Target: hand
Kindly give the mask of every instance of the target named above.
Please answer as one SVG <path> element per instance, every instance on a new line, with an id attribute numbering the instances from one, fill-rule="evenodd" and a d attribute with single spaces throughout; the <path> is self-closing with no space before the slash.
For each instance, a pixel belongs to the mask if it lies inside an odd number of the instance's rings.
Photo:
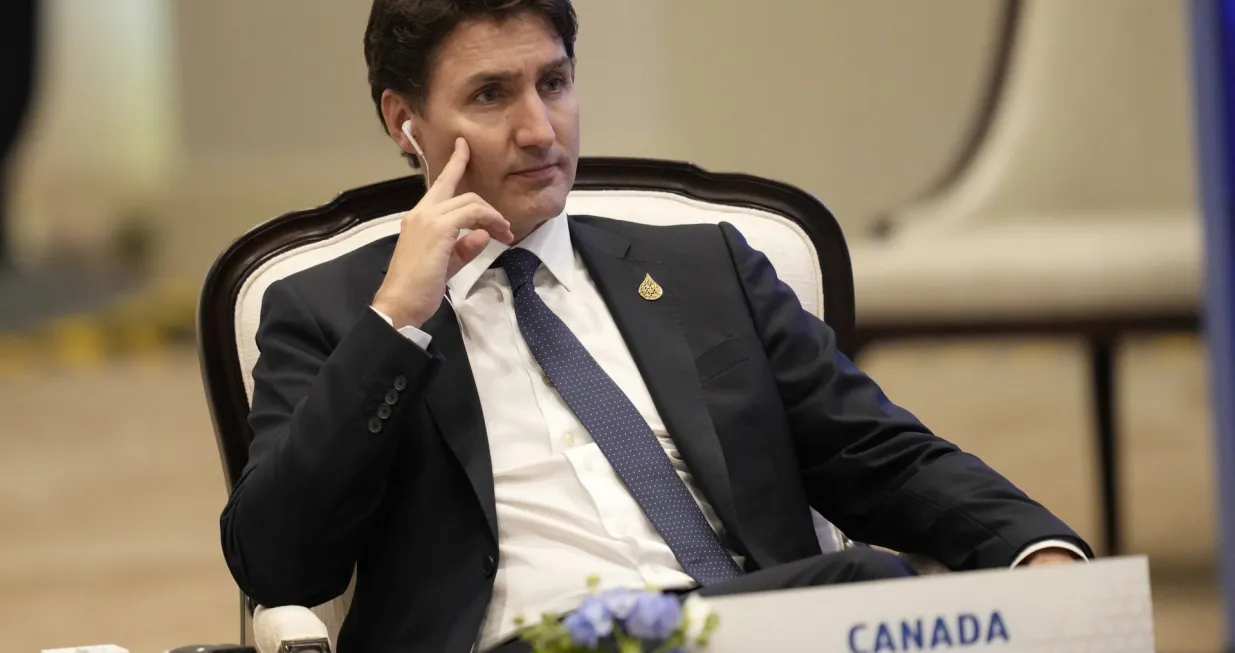
<path id="1" fill-rule="evenodd" d="M 1031 566 L 1057 564 L 1077 562 L 1078 560 L 1074 555 L 1065 550 L 1056 548 L 1054 549 L 1045 549 L 1035 552 L 1023 561 L 1020 566 Z"/>
<path id="2" fill-rule="evenodd" d="M 465 138 L 457 138 L 452 156 L 435 182 L 416 206 L 402 217 L 399 237 L 386 275 L 373 300 L 373 308 L 390 317 L 396 329 L 406 326 L 419 327 L 437 311 L 444 296 L 447 280 L 484 250 L 491 237 L 508 244 L 514 241 L 509 222 L 493 207 L 473 192 L 456 196 L 457 187 L 467 168 L 470 152 Z M 474 230 L 463 236 L 459 235 L 464 228 Z"/>

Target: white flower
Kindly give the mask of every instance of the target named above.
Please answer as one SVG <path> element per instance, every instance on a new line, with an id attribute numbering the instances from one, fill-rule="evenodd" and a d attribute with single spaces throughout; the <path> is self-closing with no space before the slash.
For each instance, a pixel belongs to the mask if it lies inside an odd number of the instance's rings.
<path id="1" fill-rule="evenodd" d="M 713 613 L 705 600 L 692 592 L 683 603 L 683 611 L 686 641 L 687 645 L 694 645 L 703 632 L 707 620 Z"/>

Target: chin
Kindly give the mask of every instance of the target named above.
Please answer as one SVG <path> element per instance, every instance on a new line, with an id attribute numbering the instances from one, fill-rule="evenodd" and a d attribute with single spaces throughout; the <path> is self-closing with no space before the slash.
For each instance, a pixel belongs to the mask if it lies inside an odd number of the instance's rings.
<path id="1" fill-rule="evenodd" d="M 564 210 L 566 201 L 566 194 L 555 189 L 546 189 L 545 191 L 507 203 L 505 210 L 500 211 L 512 224 L 537 225 L 558 215 Z"/>

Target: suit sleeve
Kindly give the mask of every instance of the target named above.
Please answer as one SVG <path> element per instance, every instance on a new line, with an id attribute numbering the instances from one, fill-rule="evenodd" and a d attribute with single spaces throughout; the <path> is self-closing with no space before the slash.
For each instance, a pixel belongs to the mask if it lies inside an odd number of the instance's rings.
<path id="1" fill-rule="evenodd" d="M 1091 557 L 1093 552 L 1069 527 L 976 457 L 934 435 L 909 412 L 897 406 L 837 348 L 834 333 L 826 324 L 803 309 L 791 289 L 779 280 L 768 258 L 751 248 L 733 226 L 721 224 L 761 342 L 771 364 L 793 436 L 803 483 L 811 505 L 855 540 L 904 552 L 929 555 L 954 570 L 1008 567 L 1022 550 L 1039 540 L 1056 539 L 1077 544 Z"/>
<path id="2" fill-rule="evenodd" d="M 321 604 L 345 592 L 374 513 L 381 502 L 399 437 L 406 437 L 406 428 L 400 426 L 412 405 L 418 403 L 437 366 L 437 358 L 395 331 L 372 311 L 363 311 L 354 327 L 332 347 L 294 289 L 281 281 L 271 286 L 264 297 L 257 341 L 261 354 L 253 372 L 254 388 L 249 422 L 254 435 L 249 460 L 221 516 L 222 545 L 227 564 L 240 588 L 252 599 L 265 606 Z"/>

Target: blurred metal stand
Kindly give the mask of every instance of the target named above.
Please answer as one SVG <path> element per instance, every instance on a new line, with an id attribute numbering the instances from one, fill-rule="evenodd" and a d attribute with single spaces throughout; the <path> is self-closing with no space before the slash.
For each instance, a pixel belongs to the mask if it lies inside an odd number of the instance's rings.
<path id="1" fill-rule="evenodd" d="M 37 24 L 38 0 L 5 0 L 0 5 L 0 272 L 6 271 L 12 264 L 12 254 L 8 231 L 10 223 L 6 216 L 9 200 L 7 191 L 10 157 L 27 116 L 34 85 L 37 45 Z"/>

